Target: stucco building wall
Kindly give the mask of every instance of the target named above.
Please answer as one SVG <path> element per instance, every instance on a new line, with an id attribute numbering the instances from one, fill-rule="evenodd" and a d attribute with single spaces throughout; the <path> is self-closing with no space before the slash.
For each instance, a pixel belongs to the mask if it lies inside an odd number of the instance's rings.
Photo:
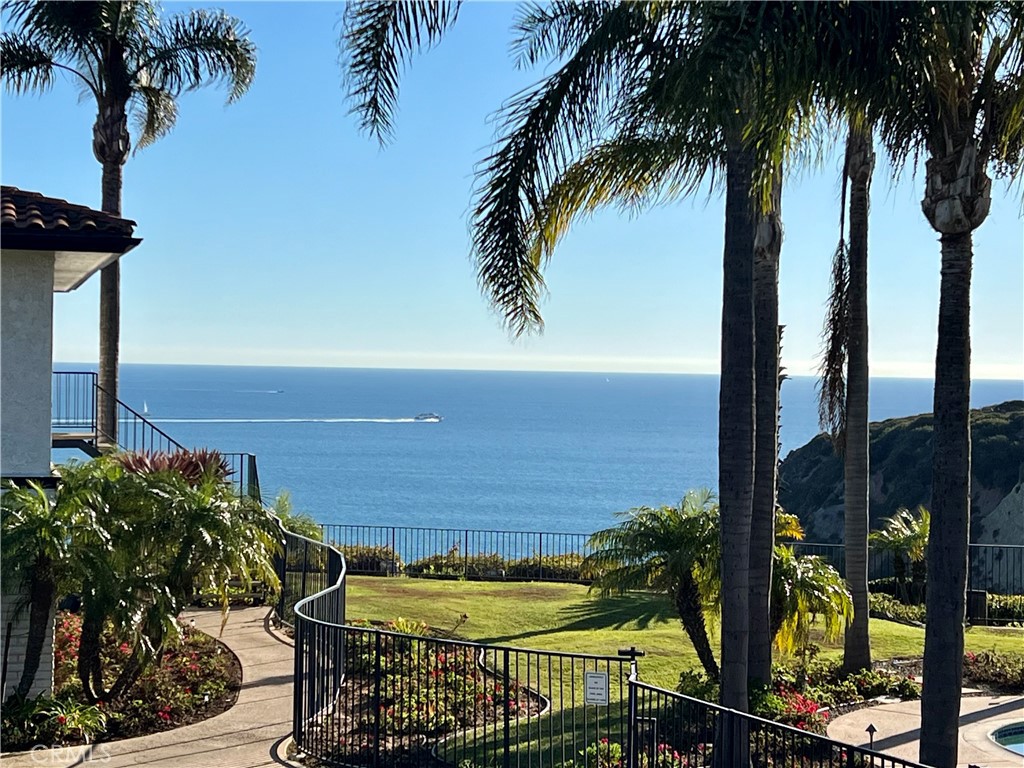
<path id="1" fill-rule="evenodd" d="M 0 421 L 4 425 L 0 445 L 0 472 L 5 476 L 44 476 L 49 474 L 51 443 L 50 425 L 51 413 L 52 328 L 54 254 L 4 251 L 0 260 L 0 338 Z"/>

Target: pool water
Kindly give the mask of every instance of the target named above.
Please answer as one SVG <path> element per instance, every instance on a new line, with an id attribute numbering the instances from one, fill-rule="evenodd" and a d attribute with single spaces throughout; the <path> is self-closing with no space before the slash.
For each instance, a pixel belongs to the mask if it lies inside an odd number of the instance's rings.
<path id="1" fill-rule="evenodd" d="M 1018 754 L 1024 755 L 1024 721 L 999 728 L 992 735 L 993 740 L 1002 747 Z"/>

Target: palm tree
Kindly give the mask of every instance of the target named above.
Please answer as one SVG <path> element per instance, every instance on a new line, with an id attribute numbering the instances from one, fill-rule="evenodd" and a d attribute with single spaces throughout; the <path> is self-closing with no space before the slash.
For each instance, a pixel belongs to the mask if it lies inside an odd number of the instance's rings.
<path id="1" fill-rule="evenodd" d="M 919 596 L 915 593 L 924 590 L 926 556 L 930 534 L 930 512 L 924 507 L 919 505 L 913 513 L 904 507 L 899 508 L 894 515 L 884 520 L 882 528 L 869 534 L 869 543 L 875 551 L 891 553 L 894 566 L 894 574 L 904 600 L 916 601 Z M 908 568 L 908 562 L 912 582 L 911 587 L 907 587 L 906 580 Z"/>
<path id="2" fill-rule="evenodd" d="M 229 84 L 229 103 L 238 99 L 248 90 L 255 73 L 256 50 L 242 22 L 220 11 L 197 10 L 160 19 L 157 5 L 149 0 L 102 0 L 87 3 L 4 0 L 10 31 L 0 36 L 0 72 L 8 87 L 17 93 L 48 90 L 58 73 L 69 74 L 96 103 L 97 115 L 93 130 L 93 152 L 102 167 L 102 211 L 121 216 L 122 170 L 130 152 L 129 114 L 135 117 L 140 150 L 172 130 L 177 118 L 176 99 L 181 93 L 221 81 Z M 103 441 L 115 446 L 117 434 L 116 409 L 120 328 L 120 266 L 116 259 L 101 272 L 98 422 Z"/>
<path id="3" fill-rule="evenodd" d="M 534 249 L 535 222 L 544 217 L 544 202 L 551 186 L 576 155 L 600 139 L 610 124 L 629 139 L 674 131 L 683 140 L 683 176 L 676 178 L 685 189 L 716 164 L 703 162 L 714 145 L 726 174 L 726 206 L 719 465 L 723 520 L 723 590 L 728 607 L 723 620 L 723 701 L 730 706 L 746 708 L 750 547 L 754 467 L 754 255 L 760 218 L 756 197 L 770 207 L 771 195 L 754 195 L 756 177 L 774 180 L 790 126 L 761 129 L 754 146 L 744 136 L 754 116 L 756 84 L 744 74 L 765 39 L 761 25 L 766 17 L 786 19 L 786 9 L 776 5 L 719 9 L 693 4 L 579 4 L 562 2 L 530 9 L 519 21 L 521 62 L 531 64 L 545 58 L 562 59 L 562 67 L 510 102 L 503 112 L 507 132 L 482 166 L 476 206 L 474 242 L 480 283 L 515 336 L 543 328 L 538 303 L 544 287 L 542 269 L 546 259 Z M 375 97 L 382 91 L 393 95 L 395 66 L 379 67 L 374 62 L 401 62 L 422 39 L 407 32 L 402 36 L 387 33 L 385 23 L 375 33 L 369 20 L 385 17 L 370 4 L 357 5 L 347 25 L 346 41 L 353 52 L 353 93 L 365 126 L 382 135 L 390 124 L 392 99 Z M 737 59 L 732 42 L 745 34 L 744 59 Z M 642 177 L 651 164 L 642 156 L 631 178 Z M 437 18 L 426 39 L 432 43 L 445 26 Z M 777 366 L 777 323 L 770 324 L 776 347 L 769 358 Z M 765 631 L 768 623 L 768 588 L 764 589 L 763 607 Z M 686 130 L 704 131 L 696 141 L 686 141 Z M 766 526 L 766 552 L 770 552 L 770 516 Z M 777 399 L 777 369 L 770 386 Z M 774 479 L 760 485 L 774 492 Z M 400 51 L 380 52 L 397 45 Z"/>
<path id="4" fill-rule="evenodd" d="M 582 565 L 587 571 L 598 574 L 592 587 L 604 595 L 651 589 L 666 592 L 673 602 L 684 628 L 708 677 L 718 682 L 719 670 L 707 633 L 705 614 L 713 611 L 718 601 L 719 544 L 718 509 L 710 490 L 702 489 L 688 492 L 677 507 L 667 506 L 659 508 L 641 507 L 617 514 L 623 521 L 616 526 L 596 532 L 588 539 L 587 546 L 593 549 Z"/>
<path id="5" fill-rule="evenodd" d="M 844 671 L 853 672 L 871 667 L 868 594 L 869 447 L 868 407 L 869 401 L 867 273 L 869 197 L 874 161 L 870 131 L 863 123 L 862 116 L 850 116 L 844 162 L 840 242 L 834 255 L 833 283 L 825 329 L 826 349 L 822 363 L 819 390 L 819 413 L 822 426 L 829 430 L 833 444 L 844 462 L 844 531 L 846 579 L 853 601 L 853 621 L 844 636 Z M 847 187 L 849 194 L 850 237 L 848 245 L 843 237 Z"/>
<path id="6" fill-rule="evenodd" d="M 885 26 L 896 23 L 902 34 L 901 46 L 864 46 L 870 53 L 845 84 L 851 100 L 860 101 L 897 168 L 922 155 L 925 159 L 925 190 L 921 210 L 940 237 L 942 260 L 935 374 L 932 509 L 936 522 L 927 555 L 931 583 L 927 592 L 924 684 L 922 692 L 921 762 L 943 768 L 956 765 L 958 706 L 961 688 L 970 504 L 970 355 L 969 296 L 973 252 L 972 235 L 988 215 L 991 192 L 989 169 L 1016 174 L 1021 168 L 1020 148 L 1024 142 L 1024 9 L 1018 3 L 1001 1 L 942 4 L 896 4 L 894 9 L 879 8 L 866 11 Z"/>
<path id="7" fill-rule="evenodd" d="M 14 689 L 17 696 L 27 697 L 35 680 L 47 634 L 51 631 L 52 616 L 57 595 L 74 584 L 76 574 L 81 572 L 80 551 L 74 546 L 73 541 L 89 541 L 92 547 L 101 548 L 104 543 L 103 532 L 96 527 L 94 511 L 98 503 L 86 480 L 89 470 L 82 465 L 67 465 L 62 470 L 53 496 L 32 480 L 27 486 L 5 488 L 0 496 L 0 514 L 2 518 L 3 580 L 16 585 L 25 584 L 28 590 L 29 624 L 22 675 Z"/>

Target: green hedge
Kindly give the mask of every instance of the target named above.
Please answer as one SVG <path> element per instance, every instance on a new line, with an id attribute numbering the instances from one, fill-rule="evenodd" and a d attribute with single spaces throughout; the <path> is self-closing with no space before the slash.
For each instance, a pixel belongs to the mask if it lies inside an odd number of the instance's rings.
<path id="1" fill-rule="evenodd" d="M 987 598 L 987 607 L 988 617 L 990 621 L 994 620 L 1002 622 L 1024 622 L 1024 595 L 1003 595 L 989 594 Z"/>
<path id="2" fill-rule="evenodd" d="M 491 579 L 500 579 L 505 577 L 505 561 L 498 553 L 471 555 L 466 556 L 459 553 L 456 548 L 446 554 L 429 556 L 408 564 L 404 571 L 406 575 L 417 577 L 464 578 L 472 580 Z"/>
<path id="3" fill-rule="evenodd" d="M 348 545 L 343 546 L 335 545 L 344 554 L 348 573 L 367 575 L 386 575 L 402 572 L 402 561 L 390 546 Z"/>
<path id="4" fill-rule="evenodd" d="M 589 575 L 583 572 L 583 556 L 575 553 L 560 555 L 547 555 L 540 558 L 535 557 L 528 557 L 513 561 L 506 567 L 506 577 L 510 579 L 533 580 L 539 579 L 577 582 L 589 581 Z"/>
<path id="5" fill-rule="evenodd" d="M 925 618 L 925 606 L 911 605 L 905 605 L 898 600 L 886 594 L 869 594 L 869 617 L 889 620 L 897 622 L 916 626 L 923 625 Z"/>

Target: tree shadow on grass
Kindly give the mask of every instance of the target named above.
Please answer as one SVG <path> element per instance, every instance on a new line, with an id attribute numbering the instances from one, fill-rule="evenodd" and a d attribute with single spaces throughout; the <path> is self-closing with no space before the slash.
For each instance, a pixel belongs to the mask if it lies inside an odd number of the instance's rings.
<path id="1" fill-rule="evenodd" d="M 621 629 L 633 623 L 639 629 L 646 629 L 653 624 L 677 621 L 679 617 L 666 596 L 656 593 L 636 592 L 623 595 L 616 595 L 593 599 L 561 609 L 558 614 L 559 625 L 542 629 L 478 639 L 475 641 L 486 644 L 501 644 L 533 637 L 549 635 L 570 631 Z"/>

